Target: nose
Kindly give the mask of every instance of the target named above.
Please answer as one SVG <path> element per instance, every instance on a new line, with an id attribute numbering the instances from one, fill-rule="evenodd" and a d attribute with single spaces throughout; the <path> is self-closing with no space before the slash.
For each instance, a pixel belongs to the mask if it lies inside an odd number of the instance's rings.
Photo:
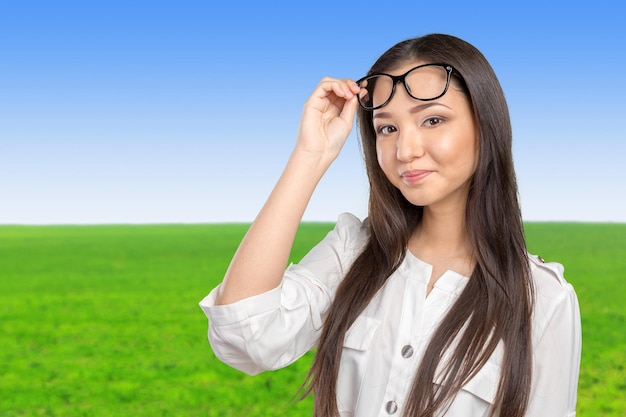
<path id="1" fill-rule="evenodd" d="M 397 159 L 402 162 L 409 162 L 417 158 L 424 156 L 424 148 L 422 138 L 417 128 L 413 126 L 407 126 L 400 129 L 397 139 L 396 145 L 397 151 Z"/>
<path id="2" fill-rule="evenodd" d="M 396 138 L 397 159 L 402 162 L 409 162 L 417 158 L 424 156 L 425 152 L 423 138 L 418 125 L 416 123 L 414 118 L 407 109 L 414 105 L 415 101 L 404 88 L 403 89 L 401 84 L 396 86 L 395 95 L 387 106 L 392 113 L 398 115 L 398 132 Z"/>

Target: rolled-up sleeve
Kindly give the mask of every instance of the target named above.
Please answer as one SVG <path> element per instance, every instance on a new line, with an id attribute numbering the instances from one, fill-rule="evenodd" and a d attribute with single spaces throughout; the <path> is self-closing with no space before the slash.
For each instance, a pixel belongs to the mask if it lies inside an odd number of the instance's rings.
<path id="1" fill-rule="evenodd" d="M 531 391 L 531 396 L 527 416 L 532 417 L 552 416 L 557 417 L 574 417 L 576 412 L 577 388 L 581 354 L 582 338 L 580 314 L 578 301 L 573 287 L 569 284 L 565 284 L 549 310 L 545 311 L 545 326 L 535 347 L 534 357 L 533 380 Z"/>
<path id="2" fill-rule="evenodd" d="M 290 265 L 286 270 L 280 285 L 273 290 L 226 305 L 216 305 L 215 300 L 219 286 L 199 303 L 209 320 L 209 340 L 214 352 L 219 359 L 233 367 L 251 375 L 284 367 L 292 363 L 303 355 L 315 345 L 323 324 L 323 318 L 331 303 L 335 291 L 345 272 L 360 249 L 360 244 L 363 240 L 361 222 L 354 216 L 345 214 L 340 216 L 334 229 L 297 264 Z"/>

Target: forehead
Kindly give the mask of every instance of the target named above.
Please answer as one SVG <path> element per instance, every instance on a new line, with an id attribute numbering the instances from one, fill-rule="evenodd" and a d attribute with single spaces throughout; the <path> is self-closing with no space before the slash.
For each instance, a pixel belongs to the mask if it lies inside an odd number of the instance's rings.
<path id="1" fill-rule="evenodd" d="M 405 73 L 411 69 L 421 65 L 429 64 L 430 62 L 419 60 L 411 60 L 407 61 L 404 61 L 396 66 L 387 69 L 383 72 L 387 73 L 391 75 L 401 75 Z"/>
<path id="2" fill-rule="evenodd" d="M 449 87 L 444 95 L 434 100 L 422 101 L 398 92 L 404 89 L 396 87 L 396 93 L 389 103 L 383 107 L 373 111 L 374 118 L 380 117 L 381 113 L 385 115 L 390 115 L 398 111 L 402 112 L 421 108 L 425 109 L 437 104 L 443 105 L 450 110 L 456 111 L 473 116 L 473 107 L 465 89 L 458 85 L 458 84 L 452 76 Z M 395 76 L 400 76 L 417 67 L 422 65 L 433 64 L 429 61 L 419 60 L 408 60 L 401 63 L 382 72 Z M 386 100 L 390 90 L 388 87 L 380 89 L 375 87 L 372 92 L 373 96 L 380 102 Z M 428 88 L 430 84 L 440 87 L 439 81 L 432 84 L 432 79 L 427 78 L 419 80 L 417 85 Z M 418 106 L 406 108 L 407 102 L 402 100 L 409 100 L 418 104 L 423 104 L 428 103 L 428 106 Z M 443 80 L 445 80 L 445 74 L 442 74 Z M 404 98 L 397 98 L 398 94 Z"/>

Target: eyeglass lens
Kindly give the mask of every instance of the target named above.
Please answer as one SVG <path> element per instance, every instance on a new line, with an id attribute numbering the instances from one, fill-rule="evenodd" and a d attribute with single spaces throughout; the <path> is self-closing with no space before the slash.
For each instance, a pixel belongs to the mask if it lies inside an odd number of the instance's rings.
<path id="1" fill-rule="evenodd" d="M 404 85 L 408 92 L 413 98 L 423 100 L 430 100 L 437 98 L 443 94 L 447 86 L 448 76 L 447 70 L 443 66 L 435 65 L 428 65 L 415 68 L 404 75 Z M 374 109 L 386 105 L 391 98 L 394 92 L 394 84 L 397 82 L 389 75 L 382 74 L 366 77 L 359 85 L 366 90 L 360 91 L 359 100 L 362 106 L 367 109 Z M 396 77 L 398 83 L 402 81 L 402 77 L 398 80 Z"/>

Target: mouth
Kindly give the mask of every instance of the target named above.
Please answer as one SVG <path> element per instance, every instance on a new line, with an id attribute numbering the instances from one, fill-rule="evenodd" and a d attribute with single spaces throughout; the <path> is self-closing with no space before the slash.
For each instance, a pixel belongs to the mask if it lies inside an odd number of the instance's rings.
<path id="1" fill-rule="evenodd" d="M 419 183 L 426 179 L 433 171 L 427 170 L 409 170 L 411 171 L 406 171 L 401 174 L 402 181 L 408 185 L 414 185 Z"/>

